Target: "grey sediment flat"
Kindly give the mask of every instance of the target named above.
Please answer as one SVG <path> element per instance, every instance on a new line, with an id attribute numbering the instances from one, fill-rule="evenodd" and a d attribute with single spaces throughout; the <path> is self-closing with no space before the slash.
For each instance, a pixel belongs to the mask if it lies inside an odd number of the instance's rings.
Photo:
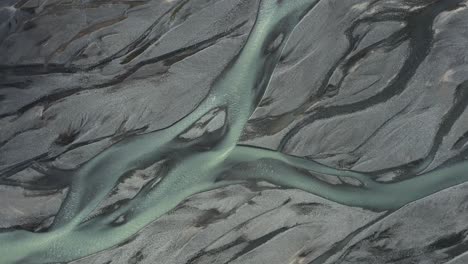
<path id="1" fill-rule="evenodd" d="M 21 263 L 352 263 L 468 263 L 468 191 L 468 127 L 467 0 L 368 1 L 364 0 L 254 0 L 72 1 L 5 1 L 0 4 L 0 193 L 2 204 L 0 215 L 0 264 Z"/>

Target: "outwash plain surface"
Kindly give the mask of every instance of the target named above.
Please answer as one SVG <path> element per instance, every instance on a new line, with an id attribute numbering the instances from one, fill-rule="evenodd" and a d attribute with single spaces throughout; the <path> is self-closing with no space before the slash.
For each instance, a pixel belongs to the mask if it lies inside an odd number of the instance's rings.
<path id="1" fill-rule="evenodd" d="M 468 0 L 0 0 L 0 264 L 43 264 L 47 263 L 108 264 L 467 264 L 468 256 Z"/>

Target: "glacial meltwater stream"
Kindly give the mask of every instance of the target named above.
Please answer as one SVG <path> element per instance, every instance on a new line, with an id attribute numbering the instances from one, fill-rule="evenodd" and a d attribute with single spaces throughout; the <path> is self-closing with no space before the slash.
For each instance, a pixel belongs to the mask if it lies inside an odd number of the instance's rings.
<path id="1" fill-rule="evenodd" d="M 261 180 L 288 187 L 300 189 L 339 203 L 376 210 L 394 210 L 406 204 L 451 186 L 465 182 L 468 178 L 468 163 L 460 163 L 448 168 L 437 170 L 395 183 L 380 183 L 361 173 L 334 169 L 306 159 L 290 156 L 274 151 L 238 145 L 239 138 L 248 119 L 254 110 L 269 82 L 271 75 L 289 35 L 300 20 L 317 4 L 318 0 L 262 0 L 260 5 L 255 24 L 244 47 L 217 80 L 209 94 L 195 110 L 169 128 L 125 139 L 103 152 L 74 172 L 73 179 L 68 195 L 50 229 L 42 234 L 25 231 L 13 231 L 0 234 L 0 259 L 1 264 L 18 263 L 36 263 L 65 262 L 81 258 L 114 246 L 126 240 L 151 222 L 172 209 L 190 195 L 223 186 L 248 180 Z M 159 183 L 147 184 L 136 197 L 111 213 L 90 217 L 92 213 L 118 182 L 119 178 L 130 171 L 147 167 L 170 156 L 173 164 Z M 225 131 L 209 148 L 199 148 L 194 142 L 180 140 L 179 136 L 189 129 L 201 118 L 213 109 L 225 109 L 227 117 Z M 314 173 L 353 178 L 360 182 L 359 186 L 336 186 L 313 178 Z M 231 169 L 242 164 L 250 164 L 247 170 L 231 178 L 226 176 Z M 122 224 L 114 225 L 115 219 L 124 219 Z"/>

